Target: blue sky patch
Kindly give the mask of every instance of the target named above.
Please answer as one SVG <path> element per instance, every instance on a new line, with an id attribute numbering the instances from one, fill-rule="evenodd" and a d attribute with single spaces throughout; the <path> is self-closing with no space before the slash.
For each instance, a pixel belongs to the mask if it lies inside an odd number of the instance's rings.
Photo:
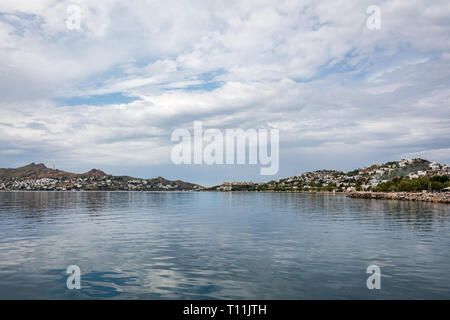
<path id="1" fill-rule="evenodd" d="M 126 104 L 140 99 L 137 97 L 127 96 L 121 93 L 111 93 L 109 94 L 98 95 L 88 96 L 81 96 L 66 98 L 62 98 L 58 99 L 61 104 L 66 106 L 87 105 L 97 105 L 122 104 Z"/>

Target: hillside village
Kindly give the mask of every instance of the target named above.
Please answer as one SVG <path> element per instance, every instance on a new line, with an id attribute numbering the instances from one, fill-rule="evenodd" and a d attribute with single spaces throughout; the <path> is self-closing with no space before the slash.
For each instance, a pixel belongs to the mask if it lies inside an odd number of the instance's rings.
<path id="1" fill-rule="evenodd" d="M 17 190 L 40 191 L 140 191 L 197 191 L 202 190 L 201 186 L 178 180 L 174 181 L 168 180 L 161 177 L 150 179 L 141 179 L 125 176 L 115 176 L 109 175 L 100 170 L 94 169 L 83 174 L 76 174 L 59 170 L 51 169 L 42 164 L 36 164 L 32 164 L 16 169 L 0 169 L 0 190 Z"/>
<path id="2" fill-rule="evenodd" d="M 335 170 L 322 170 L 301 174 L 294 176 L 262 183 L 242 182 L 226 182 L 221 185 L 210 188 L 210 190 L 223 191 L 333 191 L 337 192 L 348 191 L 368 191 L 372 190 L 382 183 L 385 183 L 396 177 L 408 177 L 408 179 L 417 179 L 421 177 L 442 176 L 450 176 L 450 167 L 436 162 L 431 162 L 421 159 L 403 159 L 400 161 L 389 162 L 381 165 L 376 164 L 368 167 L 347 172 Z"/>

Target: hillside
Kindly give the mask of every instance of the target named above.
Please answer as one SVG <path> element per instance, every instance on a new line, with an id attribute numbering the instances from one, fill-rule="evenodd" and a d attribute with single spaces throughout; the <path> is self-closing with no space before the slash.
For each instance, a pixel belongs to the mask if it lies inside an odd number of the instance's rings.
<path id="1" fill-rule="evenodd" d="M 127 191 L 178 191 L 203 190 L 201 186 L 179 180 L 173 181 L 160 177 L 149 179 L 142 179 L 126 176 L 114 176 L 97 169 L 93 169 L 85 173 L 79 174 L 48 168 L 42 163 L 38 164 L 33 163 L 19 168 L 0 169 L 0 190 L 54 190 L 58 191 L 73 190 L 88 190 L 92 191 L 96 190 Z"/>
<path id="2" fill-rule="evenodd" d="M 48 168 L 42 163 L 38 164 L 32 163 L 31 164 L 18 168 L 13 169 L 13 168 L 4 169 L 0 168 L 0 179 L 15 178 L 31 178 L 35 179 L 42 178 L 47 178 L 70 177 L 74 177 L 78 175 L 60 170 L 56 170 Z"/>
<path id="3" fill-rule="evenodd" d="M 226 191 L 338 191 L 375 190 L 379 184 L 385 185 L 391 180 L 398 177 L 414 180 L 422 177 L 443 176 L 450 176 L 450 168 L 437 162 L 432 162 L 422 159 L 402 159 L 404 160 L 388 162 L 381 165 L 377 164 L 347 172 L 335 170 L 320 170 L 301 174 L 287 178 L 270 181 L 262 183 L 242 182 L 226 182 L 221 185 L 210 188 L 207 190 Z"/>

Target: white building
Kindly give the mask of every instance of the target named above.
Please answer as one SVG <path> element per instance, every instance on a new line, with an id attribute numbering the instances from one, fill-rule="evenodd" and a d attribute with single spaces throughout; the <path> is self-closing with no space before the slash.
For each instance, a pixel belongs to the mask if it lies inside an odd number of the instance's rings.
<path id="1" fill-rule="evenodd" d="M 410 179 L 416 179 L 420 177 L 418 175 L 414 173 L 411 173 L 408 175 Z"/>
<path id="2" fill-rule="evenodd" d="M 431 163 L 430 163 L 429 167 L 430 167 L 432 171 L 438 171 L 440 167 L 440 163 L 438 162 L 433 162 Z"/>

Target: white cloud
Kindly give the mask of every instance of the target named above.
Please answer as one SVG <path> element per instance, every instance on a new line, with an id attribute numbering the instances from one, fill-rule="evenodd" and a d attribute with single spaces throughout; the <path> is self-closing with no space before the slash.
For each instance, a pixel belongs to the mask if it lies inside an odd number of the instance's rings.
<path id="1" fill-rule="evenodd" d="M 387 161 L 400 154 L 425 150 L 445 150 L 448 146 L 450 105 L 449 100 L 450 50 L 448 40 L 450 7 L 447 1 L 380 1 L 382 30 L 369 30 L 365 27 L 366 9 L 373 1 L 221 1 L 159 2 L 135 1 L 131 4 L 121 1 L 42 1 L 29 2 L 3 1 L 0 5 L 0 111 L 1 154 L 11 160 L 17 155 L 32 158 L 37 146 L 53 157 L 79 159 L 92 162 L 131 163 L 138 165 L 164 163 L 168 161 L 171 148 L 170 133 L 175 127 L 191 127 L 194 120 L 202 120 L 210 127 L 258 127 L 277 126 L 287 155 L 296 150 L 358 150 L 362 153 L 377 150 Z M 124 104 L 61 107 L 66 104 L 55 98 L 90 96 L 111 93 L 138 96 L 140 100 Z M 65 24 L 68 4 L 78 4 L 82 9 L 82 27 L 80 31 L 68 30 Z M 438 160 L 449 161 L 448 153 L 443 152 Z"/>

